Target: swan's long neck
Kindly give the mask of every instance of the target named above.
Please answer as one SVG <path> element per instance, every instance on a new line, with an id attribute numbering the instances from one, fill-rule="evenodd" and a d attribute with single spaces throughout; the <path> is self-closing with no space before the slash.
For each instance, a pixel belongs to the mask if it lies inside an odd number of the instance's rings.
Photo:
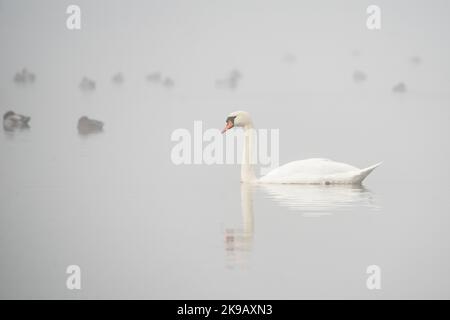
<path id="1" fill-rule="evenodd" d="M 256 181 L 256 177 L 254 173 L 253 166 L 253 154 L 254 150 L 253 141 L 254 132 L 253 125 L 250 123 L 244 127 L 244 144 L 243 155 L 241 166 L 241 182 L 252 182 Z"/>

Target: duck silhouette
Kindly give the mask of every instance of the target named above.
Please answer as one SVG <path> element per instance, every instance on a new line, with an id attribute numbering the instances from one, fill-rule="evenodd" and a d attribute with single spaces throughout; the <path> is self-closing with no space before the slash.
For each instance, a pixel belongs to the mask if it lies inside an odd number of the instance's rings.
<path id="1" fill-rule="evenodd" d="M 3 119 L 3 127 L 5 131 L 9 131 L 10 132 L 23 129 L 28 129 L 29 127 L 29 122 L 31 118 L 29 116 L 25 116 L 20 114 L 18 114 L 12 111 L 9 111 L 4 114 Z"/>
<path id="2" fill-rule="evenodd" d="M 103 130 L 104 123 L 100 121 L 88 118 L 87 116 L 83 116 L 78 120 L 78 124 L 77 128 L 80 135 L 85 135 L 102 132 Z"/>

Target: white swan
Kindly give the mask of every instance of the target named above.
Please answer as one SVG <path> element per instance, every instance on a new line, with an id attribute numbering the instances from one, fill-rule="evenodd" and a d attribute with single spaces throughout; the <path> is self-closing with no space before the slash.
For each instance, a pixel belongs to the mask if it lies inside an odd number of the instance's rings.
<path id="1" fill-rule="evenodd" d="M 248 112 L 242 111 L 237 111 L 228 115 L 226 121 L 226 125 L 222 132 L 223 133 L 234 127 L 242 127 L 244 130 L 244 143 L 243 158 L 241 166 L 241 182 L 264 183 L 297 184 L 360 184 L 380 163 L 374 165 L 364 169 L 360 169 L 350 165 L 326 159 L 318 158 L 309 159 L 290 162 L 271 171 L 266 175 L 257 179 L 253 171 L 252 162 L 253 138 L 252 138 L 254 130 L 252 121 Z"/>

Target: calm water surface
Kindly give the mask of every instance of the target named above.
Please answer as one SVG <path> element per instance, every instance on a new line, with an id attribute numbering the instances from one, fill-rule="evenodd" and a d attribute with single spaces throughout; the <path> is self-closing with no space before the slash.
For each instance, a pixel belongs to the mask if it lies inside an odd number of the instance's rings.
<path id="1" fill-rule="evenodd" d="M 450 279 L 446 271 L 450 268 L 447 227 L 449 223 L 448 180 L 446 146 L 426 144 L 404 155 L 391 153 L 390 128 L 386 125 L 382 140 L 376 133 L 365 138 L 371 142 L 358 153 L 353 144 L 361 140 L 350 136 L 340 140 L 341 150 L 332 157 L 362 166 L 384 159 L 384 164 L 369 176 L 362 187 L 342 186 L 240 185 L 238 166 L 175 165 L 171 163 L 170 119 L 165 123 L 149 121 L 154 113 L 151 106 L 142 106 L 139 112 L 149 116 L 134 117 L 126 110 L 132 106 L 102 106 L 113 109 L 111 118 L 105 117 L 104 133 L 85 137 L 77 134 L 75 113 L 59 113 L 57 104 L 44 111 L 35 111 L 30 107 L 32 122 L 29 131 L 1 134 L 1 225 L 1 296 L 5 298 L 391 298 L 449 297 Z M 82 269 L 82 291 L 74 292 L 65 289 L 65 267 L 77 263 Z M 382 267 L 382 290 L 374 292 L 366 289 L 366 267 L 373 264 Z M 159 97 L 159 103 L 173 109 L 184 107 L 176 96 Z M 291 149 L 292 159 L 280 148 L 282 163 L 305 154 L 300 141 L 298 150 Z M 435 132 L 408 132 L 410 139 L 432 140 Z M 198 118 L 185 112 L 182 116 L 188 128 Z M 217 126 L 222 125 L 225 112 L 213 111 L 217 116 Z M 210 105 L 195 101 L 200 109 L 207 109 Z M 287 135 L 280 131 L 281 147 Z M 163 117 L 165 111 L 157 111 L 158 117 Z M 325 151 L 332 143 L 323 143 Z"/>

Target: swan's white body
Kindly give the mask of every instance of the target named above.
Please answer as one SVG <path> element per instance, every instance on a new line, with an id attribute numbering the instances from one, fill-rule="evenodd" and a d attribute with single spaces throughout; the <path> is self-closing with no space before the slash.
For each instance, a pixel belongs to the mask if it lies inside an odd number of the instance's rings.
<path id="1" fill-rule="evenodd" d="M 360 169 L 344 163 L 336 162 L 328 159 L 315 158 L 309 159 L 290 162 L 271 171 L 266 175 L 255 181 L 262 183 L 314 184 L 360 184 L 369 173 L 377 167 L 380 163 L 364 169 Z"/>
<path id="2" fill-rule="evenodd" d="M 271 171 L 266 175 L 258 179 L 254 175 L 253 168 L 251 163 L 253 146 L 253 133 L 254 135 L 253 125 L 249 114 L 244 111 L 238 111 L 230 114 L 227 119 L 227 125 L 223 132 L 235 126 L 243 127 L 244 131 L 244 147 L 242 164 L 241 169 L 241 182 L 260 183 L 295 184 L 360 184 L 380 163 L 374 165 L 364 169 L 326 159 L 318 158 L 309 159 L 290 162 Z"/>

